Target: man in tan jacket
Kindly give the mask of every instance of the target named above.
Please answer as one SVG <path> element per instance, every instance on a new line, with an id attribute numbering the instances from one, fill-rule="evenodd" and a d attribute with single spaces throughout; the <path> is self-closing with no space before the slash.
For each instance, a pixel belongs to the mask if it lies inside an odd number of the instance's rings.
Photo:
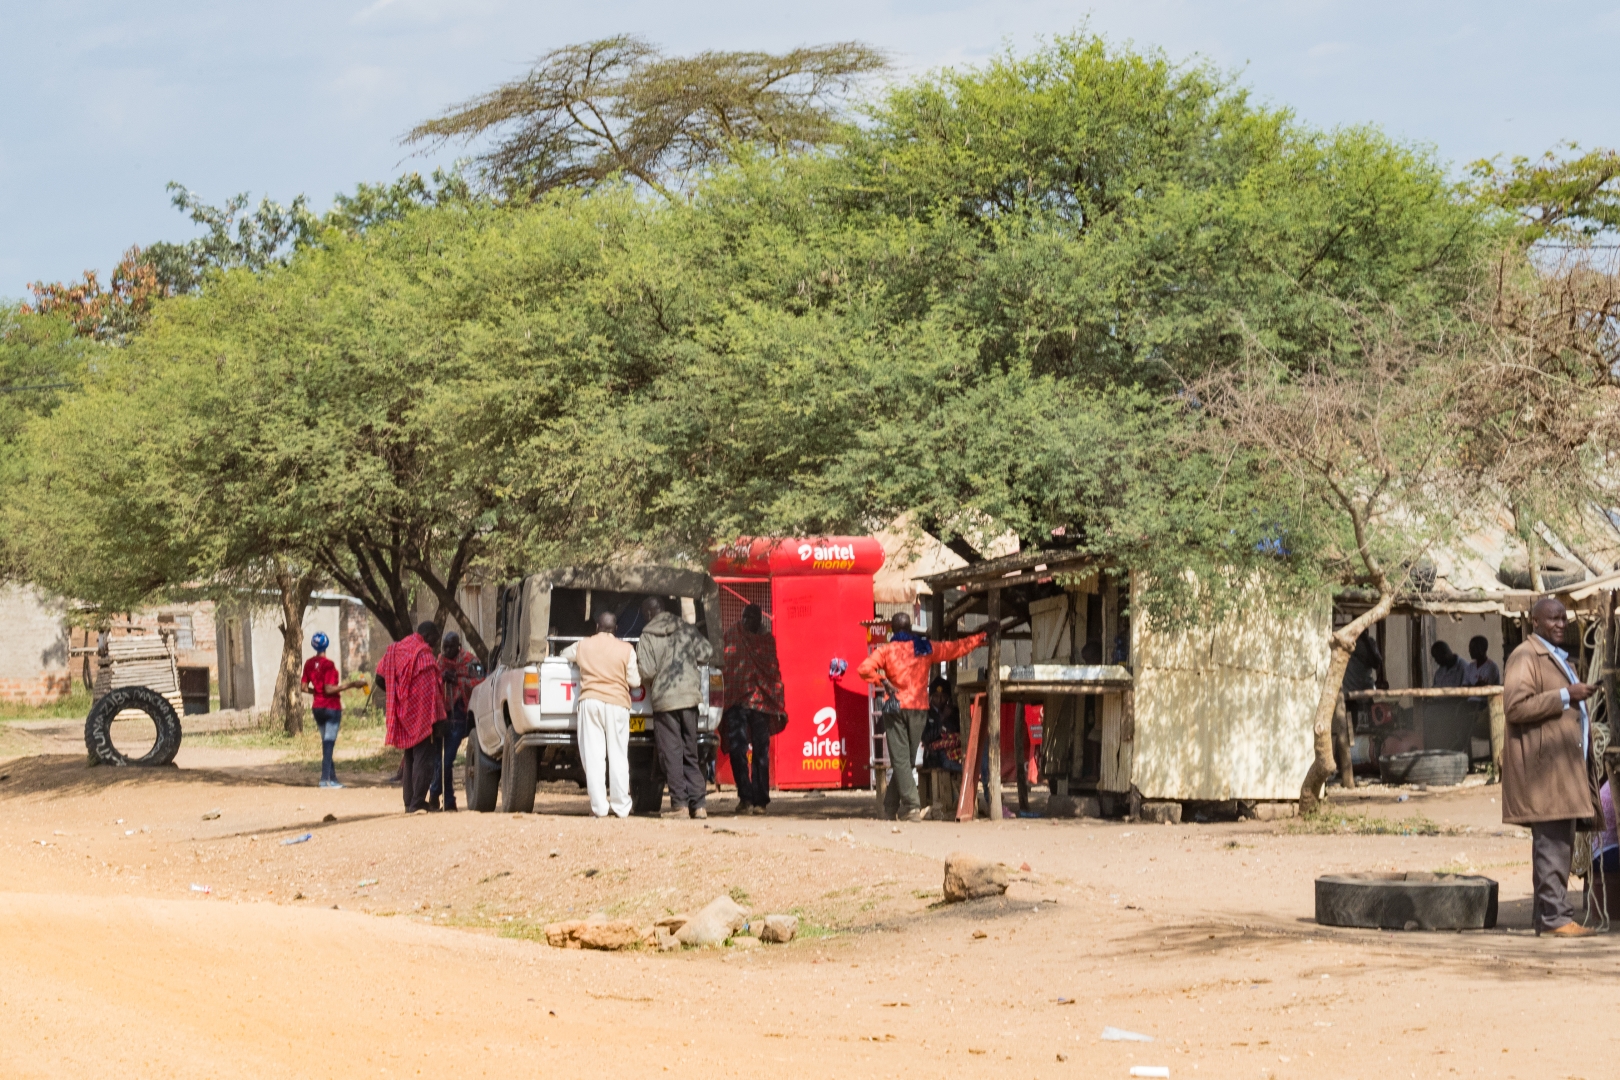
<path id="1" fill-rule="evenodd" d="M 629 787 L 628 743 L 631 700 L 630 689 L 641 685 L 634 647 L 616 636 L 616 617 L 605 610 L 594 619 L 597 633 L 568 647 L 561 655 L 579 668 L 580 686 L 576 715 L 578 743 L 592 814 L 600 819 L 611 812 L 623 819 L 629 815 L 632 805 Z"/>
<path id="2" fill-rule="evenodd" d="M 1576 923 L 1566 892 L 1577 821 L 1601 815 L 1596 778 L 1592 766 L 1592 740 L 1586 702 L 1595 687 L 1580 682 L 1563 646 L 1568 615 L 1559 600 L 1545 596 L 1531 609 L 1533 635 L 1515 649 L 1508 659 L 1504 679 L 1504 705 L 1507 728 L 1502 763 L 1503 822 L 1529 826 L 1531 831 L 1535 932 L 1570 937 L 1585 936 L 1594 932 Z"/>

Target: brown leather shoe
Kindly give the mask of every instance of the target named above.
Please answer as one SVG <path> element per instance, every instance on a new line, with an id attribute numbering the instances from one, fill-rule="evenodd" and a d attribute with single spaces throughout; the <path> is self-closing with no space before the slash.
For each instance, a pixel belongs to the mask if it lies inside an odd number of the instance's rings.
<path id="1" fill-rule="evenodd" d="M 1597 934 L 1595 930 L 1573 922 L 1569 922 L 1552 929 L 1542 932 L 1547 935 L 1564 938 L 1574 938 L 1590 936 Z"/>

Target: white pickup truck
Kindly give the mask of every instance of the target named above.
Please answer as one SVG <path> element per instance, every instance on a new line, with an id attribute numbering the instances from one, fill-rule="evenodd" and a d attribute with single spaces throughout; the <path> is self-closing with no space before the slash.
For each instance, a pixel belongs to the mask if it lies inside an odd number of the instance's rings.
<path id="1" fill-rule="evenodd" d="M 655 595 L 705 632 L 720 657 L 718 586 L 706 573 L 655 566 L 564 568 L 533 575 L 501 588 L 498 603 L 498 640 L 490 655 L 490 675 L 473 690 L 468 706 L 477 727 L 469 739 L 464 776 L 467 806 L 476 811 L 531 812 L 540 781 L 572 780 L 582 786 L 585 778 L 578 751 L 576 713 L 579 678 L 577 668 L 559 654 L 586 633 L 595 614 L 607 608 L 617 615 L 620 636 L 633 643 L 639 638 L 641 601 Z M 656 813 L 661 805 L 664 779 L 653 744 L 646 690 L 634 689 L 629 754 L 633 812 Z M 700 710 L 699 723 L 704 768 L 711 781 L 723 695 L 719 668 L 704 672 L 710 698 Z"/>

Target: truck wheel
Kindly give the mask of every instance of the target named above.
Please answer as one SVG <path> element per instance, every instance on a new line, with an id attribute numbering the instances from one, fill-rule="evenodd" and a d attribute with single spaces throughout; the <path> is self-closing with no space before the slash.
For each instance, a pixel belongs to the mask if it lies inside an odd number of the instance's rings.
<path id="1" fill-rule="evenodd" d="M 181 722 L 170 702 L 155 691 L 145 686 L 127 686 L 111 690 L 94 705 L 87 718 L 85 729 L 86 746 L 91 756 L 102 764 L 118 766 L 159 767 L 171 764 L 178 752 L 182 735 Z M 156 728 L 156 738 L 151 749 L 138 758 L 132 759 L 118 750 L 112 741 L 111 726 L 118 714 L 125 710 L 139 710 L 151 717 Z"/>
<path id="2" fill-rule="evenodd" d="M 656 815 L 660 813 L 664 790 L 664 778 L 659 767 L 656 751 L 640 754 L 632 751 L 630 755 L 630 784 L 633 815 Z"/>
<path id="3" fill-rule="evenodd" d="M 505 728 L 505 744 L 500 765 L 499 794 L 499 810 L 506 813 L 529 813 L 533 812 L 538 775 L 538 748 L 517 749 L 515 731 L 508 722 Z"/>
<path id="4" fill-rule="evenodd" d="M 475 729 L 468 741 L 469 747 L 464 774 L 464 788 L 469 810 L 487 814 L 495 809 L 499 792 L 501 764 L 482 752 Z"/>

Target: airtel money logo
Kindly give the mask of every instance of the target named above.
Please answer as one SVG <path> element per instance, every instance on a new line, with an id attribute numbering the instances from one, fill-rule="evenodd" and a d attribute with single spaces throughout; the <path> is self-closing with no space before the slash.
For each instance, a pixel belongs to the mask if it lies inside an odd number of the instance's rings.
<path id="1" fill-rule="evenodd" d="M 804 742 L 802 752 L 806 768 L 839 768 L 845 751 L 845 745 L 843 739 L 831 737 L 838 720 L 837 711 L 832 707 L 824 707 L 814 715 L 815 737 Z M 813 759 L 836 759 L 817 764 Z"/>
<path id="2" fill-rule="evenodd" d="M 827 570 L 853 570 L 855 563 L 854 545 L 813 545 L 809 543 L 802 543 L 796 548 L 801 562 L 809 562 L 812 569 Z"/>

